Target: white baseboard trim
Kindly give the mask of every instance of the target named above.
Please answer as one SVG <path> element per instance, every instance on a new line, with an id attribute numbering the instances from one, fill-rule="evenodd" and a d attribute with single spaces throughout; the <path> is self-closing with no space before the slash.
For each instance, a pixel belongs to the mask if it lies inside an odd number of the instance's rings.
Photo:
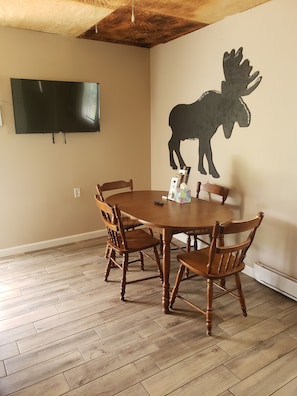
<path id="1" fill-rule="evenodd" d="M 255 278 L 254 273 L 254 268 L 250 266 L 246 265 L 243 271 L 242 272 L 249 276 L 253 278 Z"/>
<path id="2" fill-rule="evenodd" d="M 255 279 L 259 282 L 272 289 L 296 301 L 297 301 L 297 279 L 283 273 L 271 267 L 269 267 L 259 262 L 254 262 L 254 271 Z"/>
<path id="3" fill-rule="evenodd" d="M 73 235 L 59 238 L 50 240 L 42 241 L 34 243 L 23 245 L 15 246 L 10 248 L 0 249 L 0 257 L 3 257 L 15 255 L 38 250 L 54 247 L 85 240 L 97 238 L 106 236 L 106 232 L 104 228 L 103 230 L 94 231 L 86 233 Z"/>

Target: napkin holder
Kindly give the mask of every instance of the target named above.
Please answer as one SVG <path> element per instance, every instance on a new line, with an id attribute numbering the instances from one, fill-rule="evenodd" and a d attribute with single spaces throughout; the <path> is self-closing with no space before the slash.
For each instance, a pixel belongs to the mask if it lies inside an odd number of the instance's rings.
<path id="1" fill-rule="evenodd" d="M 187 188 L 180 188 L 180 187 L 176 189 L 176 191 L 174 201 L 180 203 L 184 204 L 185 203 L 190 203 L 191 201 L 191 190 L 190 190 Z"/>
<path id="2" fill-rule="evenodd" d="M 187 203 L 191 202 L 191 190 L 188 189 L 187 184 L 188 179 L 191 168 L 189 167 L 183 167 L 185 168 L 179 170 L 178 174 L 176 177 L 172 177 L 171 181 L 168 195 L 167 199 L 170 200 L 180 203 Z"/>

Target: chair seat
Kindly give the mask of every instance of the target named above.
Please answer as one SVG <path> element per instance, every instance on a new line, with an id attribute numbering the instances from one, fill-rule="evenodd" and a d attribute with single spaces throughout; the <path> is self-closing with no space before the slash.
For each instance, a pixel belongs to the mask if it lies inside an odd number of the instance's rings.
<path id="1" fill-rule="evenodd" d="M 148 248 L 159 245 L 159 240 L 152 236 L 142 229 L 138 229 L 136 230 L 132 230 L 126 233 L 125 235 L 127 246 L 127 250 L 123 249 L 120 250 L 119 253 L 123 253 L 130 252 L 128 253 L 136 252 L 140 250 L 148 249 Z"/>
<path id="2" fill-rule="evenodd" d="M 134 219 L 124 215 L 122 215 L 122 221 L 124 228 L 128 230 L 128 229 L 132 229 L 138 227 L 142 225 L 137 219 Z"/>
<path id="3" fill-rule="evenodd" d="M 233 270 L 229 268 L 226 270 L 223 269 L 219 271 L 219 266 L 220 262 L 217 256 L 214 260 L 212 264 L 212 273 L 209 273 L 207 269 L 207 265 L 209 261 L 209 252 L 210 248 L 209 247 L 193 251 L 178 255 L 177 258 L 185 267 L 189 269 L 197 275 L 202 276 L 207 278 L 220 279 L 223 277 L 230 276 L 243 270 L 245 266 L 243 262 Z"/>

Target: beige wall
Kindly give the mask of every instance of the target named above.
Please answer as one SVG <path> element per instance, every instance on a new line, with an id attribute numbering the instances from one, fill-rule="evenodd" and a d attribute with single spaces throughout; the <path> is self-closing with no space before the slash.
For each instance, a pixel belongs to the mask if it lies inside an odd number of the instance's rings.
<path id="1" fill-rule="evenodd" d="M 264 222 L 246 262 L 250 265 L 257 260 L 290 275 L 297 277 L 296 252 L 297 230 L 297 192 L 296 151 L 297 144 L 296 123 L 296 104 L 297 81 L 296 74 L 297 52 L 296 48 L 297 26 L 296 22 L 297 8 L 297 0 L 274 0 L 249 11 L 226 19 L 221 22 L 151 50 L 151 119 L 152 153 L 152 188 L 163 188 L 169 186 L 169 180 L 176 173 L 170 168 L 167 143 L 171 136 L 171 131 L 168 125 L 168 117 L 171 109 L 178 103 L 192 103 L 208 90 L 221 90 L 221 82 L 224 78 L 222 64 L 223 52 L 243 46 L 244 56 L 250 60 L 255 72 L 258 69 L 264 78 L 258 88 L 250 95 L 243 98 L 251 111 L 251 125 L 247 128 L 240 128 L 236 123 L 230 140 L 225 140 L 221 126 L 212 140 L 214 162 L 221 176 L 219 179 L 201 175 L 197 170 L 198 158 L 198 141 L 186 141 L 181 144 L 182 154 L 188 166 L 192 167 L 189 186 L 194 190 L 197 180 L 216 182 L 229 186 L 231 190 L 231 202 L 239 207 L 234 216 L 250 216 L 262 209 L 265 213 Z"/>
<path id="2" fill-rule="evenodd" d="M 150 188 L 150 129 L 149 50 L 113 44 L 67 38 L 14 29 L 2 28 L 0 32 L 1 63 L 0 70 L 0 103 L 4 125 L 0 129 L 0 178 L 1 182 L 0 207 L 1 228 L 0 235 L 0 250 L 10 253 L 9 248 L 96 231 L 102 228 L 94 202 L 95 184 L 108 180 L 133 178 L 135 189 Z M 52 144 L 51 134 L 15 135 L 12 102 L 10 88 L 10 77 L 75 81 L 95 81 L 100 83 L 101 91 L 101 133 L 68 134 L 66 146 L 61 135 L 56 135 L 56 144 Z M 73 194 L 73 187 L 81 187 L 81 198 L 74 199 Z"/>

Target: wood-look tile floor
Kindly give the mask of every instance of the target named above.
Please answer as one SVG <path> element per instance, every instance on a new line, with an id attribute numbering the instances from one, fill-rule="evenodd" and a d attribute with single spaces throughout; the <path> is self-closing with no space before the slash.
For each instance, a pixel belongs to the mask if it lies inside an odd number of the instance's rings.
<path id="1" fill-rule="evenodd" d="M 31 396 L 86 395 L 149 396 L 179 395 L 188 396 L 205 395 L 284 396 L 297 395 L 297 303 L 265 287 L 246 275 L 241 275 L 248 311 L 247 318 L 241 317 L 239 303 L 227 295 L 215 302 L 213 334 L 210 338 L 205 335 L 205 318 L 177 299 L 174 311 L 168 315 L 163 314 L 161 307 L 161 286 L 158 278 L 138 283 L 128 284 L 126 294 L 127 302 L 120 302 L 120 270 L 112 269 L 109 282 L 103 282 L 105 239 L 95 239 L 51 249 L 0 259 L 0 395 Z M 195 293 L 197 299 L 203 301 L 205 294 L 204 282 L 197 277 L 182 283 L 183 290 L 190 294 Z M 176 273 L 177 265 L 174 259 L 177 252 L 172 252 L 172 283 Z M 137 266 L 129 271 L 130 278 L 140 274 Z M 151 264 L 147 261 L 146 268 L 150 271 Z"/>

